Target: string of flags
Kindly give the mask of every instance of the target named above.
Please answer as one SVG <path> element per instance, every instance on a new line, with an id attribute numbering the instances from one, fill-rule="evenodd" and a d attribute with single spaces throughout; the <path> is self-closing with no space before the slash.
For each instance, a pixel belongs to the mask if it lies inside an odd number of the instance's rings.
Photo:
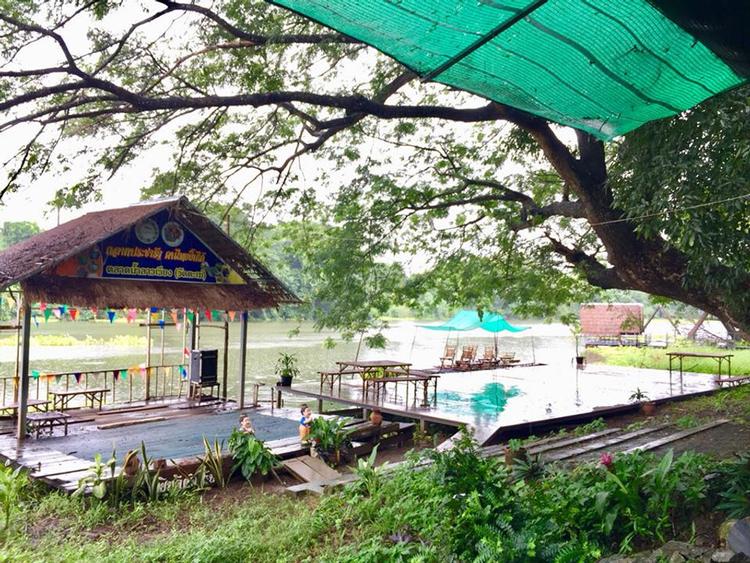
<path id="1" fill-rule="evenodd" d="M 94 372 L 52 373 L 48 373 L 37 370 L 31 370 L 31 379 L 52 382 L 59 384 L 64 376 L 69 375 L 73 375 L 76 383 L 80 383 L 84 374 L 89 373 L 111 373 L 114 381 L 126 381 L 129 376 L 132 377 L 139 375 L 143 377 L 155 375 L 158 368 L 161 367 L 165 370 L 166 377 L 171 377 L 173 367 L 177 367 L 177 372 L 182 379 L 186 379 L 188 374 L 186 365 L 170 366 L 147 366 L 143 363 L 129 368 L 110 370 L 103 372 L 98 371 Z"/>
<path id="2" fill-rule="evenodd" d="M 173 309 L 161 309 L 157 307 L 153 307 L 145 309 L 130 308 L 116 309 L 107 308 L 105 312 L 108 321 L 113 324 L 118 318 L 124 318 L 128 324 L 136 322 L 139 314 L 144 311 L 149 323 L 163 329 L 168 325 L 165 319 L 167 313 L 177 330 L 182 330 L 182 323 L 186 321 L 191 324 L 196 323 L 196 314 L 203 320 L 210 322 L 234 322 L 237 317 L 237 311 L 224 311 L 212 309 L 207 309 L 200 311 Z M 47 324 L 52 316 L 58 320 L 63 320 L 68 318 L 73 321 L 77 321 L 81 313 L 80 309 L 62 304 L 53 306 L 41 301 L 38 307 L 38 311 L 32 310 L 32 320 L 36 327 L 40 327 L 40 315 Z M 98 307 L 91 307 L 87 309 L 93 316 L 95 320 L 99 312 Z M 87 315 L 86 320 L 92 318 Z"/>

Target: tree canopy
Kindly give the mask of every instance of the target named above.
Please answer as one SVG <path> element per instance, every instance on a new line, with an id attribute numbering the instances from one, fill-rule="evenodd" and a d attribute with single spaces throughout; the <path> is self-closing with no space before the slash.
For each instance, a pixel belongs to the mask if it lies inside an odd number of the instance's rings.
<path id="1" fill-rule="evenodd" d="M 203 206 L 221 205 L 220 220 L 239 212 L 252 228 L 293 214 L 297 219 L 294 241 L 330 304 L 326 324 L 359 328 L 373 310 L 382 312 L 390 303 L 435 301 L 482 306 L 501 299 L 526 314 L 551 314 L 559 305 L 588 298 L 593 288 L 638 290 L 683 302 L 712 313 L 731 326 L 750 332 L 748 259 L 748 88 L 725 93 L 674 119 L 652 123 L 606 146 L 586 133 L 560 127 L 516 109 L 418 80 L 408 69 L 356 41 L 262 1 L 232 0 L 201 2 L 87 0 L 49 2 L 0 0 L 0 134 L 18 144 L 18 151 L 8 162 L 3 194 L 50 174 L 72 179 L 58 189 L 54 204 L 75 206 L 99 196 L 109 178 L 166 146 L 172 156 L 162 160 L 143 196 L 184 194 Z M 393 260 L 403 262 L 408 278 Z"/>

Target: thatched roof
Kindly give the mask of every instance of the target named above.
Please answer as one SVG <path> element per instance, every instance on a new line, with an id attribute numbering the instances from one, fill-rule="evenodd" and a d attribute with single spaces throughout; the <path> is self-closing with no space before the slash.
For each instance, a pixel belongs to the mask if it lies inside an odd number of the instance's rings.
<path id="1" fill-rule="evenodd" d="M 90 213 L 23 241 L 0 253 L 0 289 L 19 283 L 29 300 L 71 304 L 81 306 L 112 307 L 193 307 L 236 310 L 255 309 L 300 302 L 298 298 L 266 268 L 229 237 L 214 223 L 184 197 L 143 203 L 123 208 Z M 64 277 L 54 273 L 55 267 L 118 233 L 130 230 L 137 224 L 165 210 L 195 235 L 245 281 L 243 285 L 187 283 L 177 283 L 166 281 Z"/>

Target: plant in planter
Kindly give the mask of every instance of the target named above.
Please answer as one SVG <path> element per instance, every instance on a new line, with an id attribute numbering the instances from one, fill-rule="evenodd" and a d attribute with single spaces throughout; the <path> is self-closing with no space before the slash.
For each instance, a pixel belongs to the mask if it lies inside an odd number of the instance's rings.
<path id="1" fill-rule="evenodd" d="M 312 450 L 320 456 L 325 462 L 335 466 L 341 463 L 342 458 L 346 451 L 351 448 L 351 441 L 349 437 L 351 430 L 346 427 L 349 419 L 327 419 L 320 417 L 312 421 L 309 437 L 312 444 Z"/>
<path id="2" fill-rule="evenodd" d="M 280 465 L 280 464 L 275 454 L 260 440 L 250 434 L 234 429 L 231 434 L 228 441 L 228 447 L 233 457 L 235 463 L 232 470 L 240 469 L 243 476 L 249 482 L 254 475 L 259 474 L 264 476 L 270 473 L 280 480 L 274 469 Z"/>
<path id="3" fill-rule="evenodd" d="M 656 409 L 656 406 L 654 402 L 650 401 L 648 395 L 644 392 L 639 389 L 641 388 L 637 388 L 628 399 L 632 402 L 636 402 L 640 404 L 643 414 L 649 416 L 653 415 Z"/>
<path id="4" fill-rule="evenodd" d="M 299 374 L 299 370 L 297 366 L 297 359 L 295 355 L 281 352 L 277 360 L 275 367 L 275 372 L 280 378 L 277 385 L 286 387 L 291 386 L 293 378 Z"/>
<path id="5" fill-rule="evenodd" d="M 567 325 L 575 341 L 575 361 L 577 367 L 583 367 L 585 364 L 585 356 L 581 350 L 582 329 L 581 328 L 580 321 L 577 316 L 571 314 L 565 316 L 561 319 L 563 323 Z"/>

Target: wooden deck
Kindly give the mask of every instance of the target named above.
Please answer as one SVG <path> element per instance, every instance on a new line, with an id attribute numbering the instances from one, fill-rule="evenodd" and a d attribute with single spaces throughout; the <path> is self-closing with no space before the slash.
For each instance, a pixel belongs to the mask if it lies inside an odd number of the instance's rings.
<path id="1" fill-rule="evenodd" d="M 577 369 L 573 366 L 532 365 L 524 367 L 466 372 L 441 371 L 436 392 L 430 391 L 429 406 L 397 389 L 388 389 L 378 397 L 366 396 L 357 377 L 342 378 L 341 385 L 321 390 L 320 385 L 313 383 L 294 384 L 291 388 L 283 388 L 283 393 L 306 401 L 315 400 L 321 406 L 328 402 L 370 410 L 377 408 L 385 413 L 420 421 L 456 427 L 465 425 L 473 429 L 477 441 L 483 445 L 495 444 L 507 430 L 534 428 L 535 432 L 551 426 L 577 423 L 599 417 L 626 412 L 638 408 L 629 398 L 638 387 L 657 403 L 712 392 L 719 387 L 712 375 L 684 373 L 680 377 L 665 370 L 651 370 L 600 365 Z"/>

